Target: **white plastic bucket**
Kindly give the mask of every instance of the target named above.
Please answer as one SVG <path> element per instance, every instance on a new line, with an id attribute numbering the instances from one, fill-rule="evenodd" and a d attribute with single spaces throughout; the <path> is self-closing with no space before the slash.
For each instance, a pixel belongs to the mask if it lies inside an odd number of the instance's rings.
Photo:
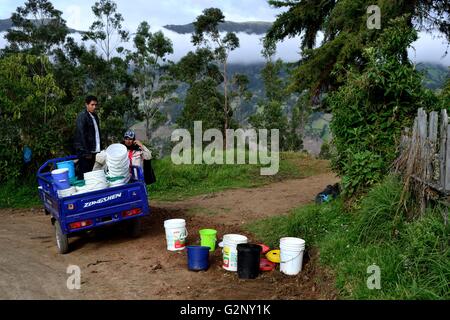
<path id="1" fill-rule="evenodd" d="M 71 186 L 73 187 L 67 188 L 69 189 L 59 190 L 57 191 L 59 198 L 63 198 L 68 197 L 73 195 L 77 192 L 75 187 Z"/>
<path id="2" fill-rule="evenodd" d="M 242 235 L 234 234 L 228 234 L 223 236 L 223 268 L 228 271 L 237 272 L 237 245 L 243 243 L 247 243 L 248 241 L 247 237 Z"/>
<path id="3" fill-rule="evenodd" d="M 287 275 L 297 275 L 302 269 L 303 255 L 305 247 L 305 240 L 298 238 L 289 237 L 285 237 L 280 239 L 280 271 Z"/>
<path id="4" fill-rule="evenodd" d="M 167 250 L 172 251 L 177 251 L 185 249 L 187 235 L 188 235 L 186 227 L 186 223 L 184 219 L 172 219 L 164 221 L 165 233 L 166 231 Z"/>
<path id="5" fill-rule="evenodd" d="M 127 154 L 127 148 L 125 145 L 121 144 L 111 144 L 106 150 L 107 156 L 107 160 L 108 158 L 111 160 L 119 160 L 126 156 Z"/>

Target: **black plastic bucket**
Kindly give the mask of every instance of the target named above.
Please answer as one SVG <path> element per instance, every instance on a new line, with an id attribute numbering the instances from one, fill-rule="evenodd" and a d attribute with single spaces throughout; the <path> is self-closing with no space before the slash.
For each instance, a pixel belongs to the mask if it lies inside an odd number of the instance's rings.
<path id="1" fill-rule="evenodd" d="M 259 275 L 260 269 L 260 257 L 262 248 L 258 245 L 254 244 L 237 244 L 237 269 L 238 277 L 242 279 L 255 279 Z"/>

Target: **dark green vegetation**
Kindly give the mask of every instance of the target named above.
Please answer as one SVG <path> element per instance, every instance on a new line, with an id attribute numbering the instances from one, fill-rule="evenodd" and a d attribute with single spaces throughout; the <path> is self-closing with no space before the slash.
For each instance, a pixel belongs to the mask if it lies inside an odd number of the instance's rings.
<path id="1" fill-rule="evenodd" d="M 416 67 L 424 76 L 424 81 L 423 83 L 425 87 L 434 90 L 439 90 L 443 88 L 446 82 L 450 77 L 450 73 L 449 69 L 441 65 L 432 63 L 419 63 Z"/>
<path id="2" fill-rule="evenodd" d="M 395 156 L 395 152 L 401 129 L 405 126 L 410 125 L 417 108 L 422 107 L 427 110 L 446 108 L 444 95 L 423 88 L 423 78 L 408 59 L 408 49 L 417 38 L 418 31 L 431 28 L 437 29 L 450 39 L 450 26 L 447 19 L 450 9 L 448 1 L 394 1 L 386 0 L 370 1 L 366 0 L 320 1 L 284 1 L 268 0 L 275 7 L 286 8 L 285 12 L 281 13 L 267 33 L 264 42 L 266 50 L 272 50 L 277 42 L 288 37 L 302 35 L 301 49 L 302 58 L 291 74 L 289 88 L 292 92 L 302 93 L 311 100 L 312 106 L 333 113 L 331 128 L 333 138 L 333 169 L 342 177 L 346 194 L 350 196 L 362 192 L 383 177 Z M 383 14 L 379 28 L 369 28 L 367 8 L 376 4 Z M 324 40 L 319 44 L 315 42 L 320 31 L 324 33 Z"/>
<path id="3" fill-rule="evenodd" d="M 397 177 L 389 177 L 381 183 L 373 187 L 364 198 L 350 211 L 345 209 L 341 200 L 324 205 L 309 205 L 294 210 L 287 216 L 276 217 L 247 225 L 246 228 L 267 244 L 275 248 L 279 247 L 279 239 L 284 236 L 300 237 L 306 240 L 307 249 L 310 253 L 312 248 L 320 248 L 320 264 L 330 270 L 335 275 L 337 288 L 341 299 L 437 299 L 448 300 L 450 296 L 450 288 L 448 280 L 450 276 L 450 226 L 445 226 L 441 213 L 442 207 L 429 208 L 425 215 L 414 221 L 407 221 L 403 218 L 405 214 L 398 208 L 402 186 Z M 381 290 L 368 290 L 367 280 L 372 273 L 367 272 L 368 267 L 374 264 L 380 267 L 381 275 Z"/>
<path id="4" fill-rule="evenodd" d="M 219 32 L 235 32 L 233 33 L 243 32 L 249 34 L 264 35 L 271 26 L 273 24 L 270 22 L 254 22 L 256 21 L 248 22 L 241 22 L 237 23 L 237 22 L 226 21 L 219 24 Z M 167 25 L 163 27 L 167 29 L 182 34 L 192 34 L 195 28 L 193 23 L 183 25 Z"/>

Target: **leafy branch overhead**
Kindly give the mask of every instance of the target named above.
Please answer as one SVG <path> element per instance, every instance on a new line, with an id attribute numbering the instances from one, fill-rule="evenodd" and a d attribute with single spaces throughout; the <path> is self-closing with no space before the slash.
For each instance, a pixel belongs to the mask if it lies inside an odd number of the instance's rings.
<path id="1" fill-rule="evenodd" d="M 274 44 L 286 38 L 300 36 L 301 40 L 300 46 L 302 57 L 301 62 L 292 76 L 293 81 L 290 90 L 300 92 L 306 88 L 317 96 L 324 92 L 335 90 L 345 82 L 344 67 L 350 66 L 361 70 L 366 62 L 363 56 L 364 48 L 374 45 L 380 33 L 377 29 L 369 30 L 366 25 L 368 17 L 367 8 L 375 4 L 379 6 L 382 14 L 382 29 L 386 28 L 389 21 L 397 17 L 403 16 L 407 17 L 407 25 L 414 28 L 418 31 L 427 31 L 438 30 L 450 41 L 450 26 L 449 22 L 450 0 L 432 0 L 404 1 L 379 0 L 375 1 L 369 0 L 313 1 L 295 0 L 283 1 L 269 0 L 269 4 L 276 8 L 284 8 L 284 12 L 278 15 L 276 20 L 264 38 L 264 47 L 273 48 Z M 324 35 L 321 43 L 316 43 L 320 32 Z M 407 58 L 406 47 L 402 53 L 403 58 Z"/>

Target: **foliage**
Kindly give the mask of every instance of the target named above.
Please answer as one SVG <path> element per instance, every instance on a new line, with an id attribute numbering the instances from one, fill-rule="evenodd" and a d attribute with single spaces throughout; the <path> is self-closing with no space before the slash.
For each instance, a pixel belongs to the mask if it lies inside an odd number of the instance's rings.
<path id="1" fill-rule="evenodd" d="M 205 48 L 211 51 L 213 55 L 213 59 L 218 63 L 222 65 L 222 72 L 224 90 L 223 113 L 224 120 L 223 125 L 224 132 L 229 128 L 232 115 L 232 111 L 230 107 L 229 94 L 229 83 L 227 69 L 228 58 L 230 53 L 240 46 L 239 39 L 234 32 L 229 32 L 223 37 L 220 36 L 219 28 L 219 24 L 225 22 L 225 17 L 220 9 L 216 8 L 209 8 L 204 10 L 194 23 L 194 32 L 192 36 L 192 43 L 199 48 Z"/>
<path id="2" fill-rule="evenodd" d="M 5 49 L 6 52 L 17 52 L 21 51 L 36 55 L 45 54 L 49 55 L 54 47 L 64 42 L 65 38 L 68 33 L 68 29 L 64 19 L 62 19 L 62 12 L 55 9 L 49 0 L 28 0 L 23 7 L 18 7 L 11 17 L 12 23 L 12 28 L 8 30 L 5 38 L 8 40 L 10 46 Z"/>
<path id="3" fill-rule="evenodd" d="M 250 81 L 247 75 L 235 73 L 233 77 L 231 83 L 231 91 L 230 98 L 236 101 L 236 105 L 233 111 L 234 118 L 238 124 L 242 123 L 244 119 L 243 118 L 242 102 L 249 102 L 253 95 L 249 90 L 249 83 Z"/>
<path id="4" fill-rule="evenodd" d="M 171 40 L 165 37 L 161 31 L 154 33 L 150 32 L 150 27 L 147 22 L 142 22 L 139 26 L 134 39 L 134 43 L 135 51 L 128 53 L 127 59 L 132 63 L 133 69 L 133 76 L 137 89 L 137 93 L 139 97 L 139 106 L 143 113 L 146 123 L 146 129 L 147 139 L 150 140 L 152 129 L 156 130 L 168 117 L 161 112 L 163 106 L 174 101 L 173 93 L 177 87 L 172 76 L 169 74 L 169 67 L 166 59 L 169 54 L 173 53 L 173 46 Z"/>
<path id="5" fill-rule="evenodd" d="M 290 150 L 294 151 L 302 149 L 302 134 L 304 126 L 306 109 L 303 104 L 304 100 L 299 98 L 292 109 L 291 120 L 288 120 L 288 113 L 284 111 L 288 99 L 290 95 L 286 90 L 286 79 L 280 75 L 285 70 L 286 66 L 280 59 L 273 61 L 269 52 L 265 53 L 267 59 L 266 63 L 261 72 L 261 76 L 264 84 L 265 100 L 261 99 L 258 103 L 258 108 L 257 112 L 249 117 L 249 122 L 254 128 L 261 129 L 278 129 L 280 136 L 280 150 L 286 151 Z"/>
<path id="6" fill-rule="evenodd" d="M 52 72 L 49 60 L 45 56 L 38 57 L 25 54 L 14 54 L 0 60 L 0 128 L 1 150 L 2 154 L 0 158 L 0 181 L 15 179 L 27 172 L 23 172 L 22 150 L 25 146 L 29 146 L 33 152 L 34 165 L 28 166 L 27 171 L 36 170 L 37 165 L 47 158 L 58 155 L 61 151 L 60 147 L 64 137 L 58 129 L 63 128 L 65 124 L 62 106 L 58 103 L 65 93 L 59 88 Z"/>
<path id="7" fill-rule="evenodd" d="M 448 1 L 428 0 L 413 1 L 369 0 L 313 1 L 291 0 L 287 1 L 269 0 L 269 4 L 276 8 L 284 8 L 283 12 L 278 15 L 276 20 L 265 36 L 264 43 L 266 48 L 272 48 L 276 42 L 281 41 L 288 37 L 301 36 L 301 43 L 302 59 L 292 77 L 291 89 L 300 92 L 306 89 L 310 91 L 314 96 L 318 96 L 325 91 L 334 91 L 345 82 L 345 77 L 336 72 L 336 66 L 351 66 L 360 70 L 364 65 L 365 60 L 363 56 L 364 49 L 369 46 L 377 39 L 380 33 L 378 29 L 369 29 L 366 24 L 368 19 L 367 8 L 371 5 L 378 5 L 382 13 L 382 31 L 387 27 L 387 22 L 394 18 L 406 15 L 408 28 L 431 31 L 434 27 L 444 33 L 448 41 L 450 37 L 450 25 L 447 18 L 450 11 Z M 319 33 L 324 33 L 323 42 L 316 47 L 316 40 Z M 407 57 L 406 47 L 402 53 L 405 61 Z"/>
<path id="8" fill-rule="evenodd" d="M 88 32 L 84 33 L 83 40 L 92 40 L 97 44 L 105 55 L 107 63 L 109 62 L 114 51 L 123 52 L 123 47 L 118 47 L 119 43 L 127 41 L 129 37 L 129 33 L 122 28 L 123 16 L 117 12 L 117 4 L 111 0 L 101 0 L 96 2 L 92 9 L 96 19 L 90 27 Z"/>
<path id="9" fill-rule="evenodd" d="M 331 159 L 332 155 L 331 152 L 330 143 L 326 141 L 324 141 L 321 147 L 320 153 L 319 156 L 320 159 Z"/>
<path id="10" fill-rule="evenodd" d="M 347 82 L 336 91 L 327 97 L 326 102 L 330 107 L 333 113 L 331 124 L 333 135 L 333 142 L 336 148 L 336 154 L 333 159 L 333 167 L 339 175 L 343 177 L 344 186 L 348 195 L 352 195 L 378 181 L 388 169 L 395 156 L 397 140 L 403 127 L 409 126 L 419 107 L 430 108 L 436 107 L 436 100 L 432 92 L 423 88 L 421 76 L 409 62 L 403 60 L 402 52 L 416 39 L 416 32 L 407 26 L 404 18 L 399 18 L 392 21 L 389 28 L 385 29 L 374 47 L 367 48 L 364 52 L 364 58 L 367 62 L 365 69 L 361 72 L 355 69 L 347 70 Z"/>
<path id="11" fill-rule="evenodd" d="M 403 232 L 402 228 L 405 221 L 404 216 L 401 215 L 401 210 L 399 210 L 401 193 L 402 185 L 398 177 L 393 176 L 389 176 L 381 182 L 383 183 L 376 184 L 361 201 L 358 218 L 355 224 L 355 232 L 358 237 L 358 241 L 365 244 L 372 243 L 385 243 L 396 239 L 398 234 Z"/>
<path id="12" fill-rule="evenodd" d="M 205 80 L 197 81 L 188 90 L 185 100 L 185 105 L 182 111 L 181 116 L 177 119 L 177 123 L 183 128 L 188 129 L 192 134 L 194 126 L 194 121 L 202 121 L 203 128 L 204 130 L 214 128 L 223 128 L 224 124 L 223 109 L 223 95 L 218 91 L 216 82 L 210 78 L 206 78 Z"/>

